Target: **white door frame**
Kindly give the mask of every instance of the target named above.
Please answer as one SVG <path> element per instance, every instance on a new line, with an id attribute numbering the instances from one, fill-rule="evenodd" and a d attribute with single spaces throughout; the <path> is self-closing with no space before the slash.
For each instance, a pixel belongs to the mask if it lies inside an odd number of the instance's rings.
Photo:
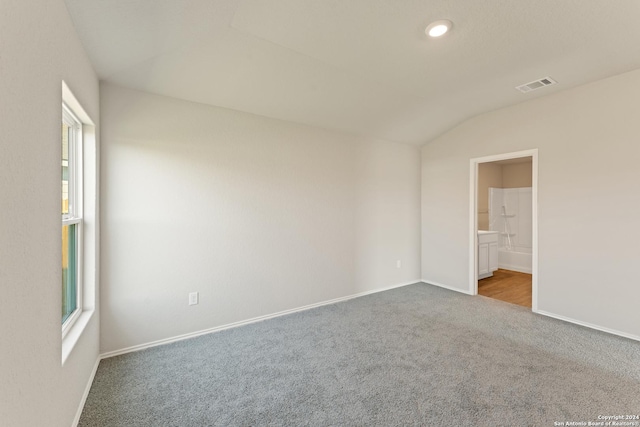
<path id="1" fill-rule="evenodd" d="M 523 151 L 502 154 L 470 159 L 470 211 L 469 215 L 470 221 L 469 256 L 470 262 L 469 293 L 472 295 L 478 295 L 478 253 L 477 228 L 478 196 L 477 192 L 478 176 L 478 164 L 524 157 L 532 157 L 532 312 L 538 312 L 538 149 L 532 149 Z"/>

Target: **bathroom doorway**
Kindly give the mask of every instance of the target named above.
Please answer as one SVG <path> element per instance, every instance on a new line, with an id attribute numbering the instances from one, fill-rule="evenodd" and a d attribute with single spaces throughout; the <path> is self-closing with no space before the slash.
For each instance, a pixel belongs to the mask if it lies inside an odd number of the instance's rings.
<path id="1" fill-rule="evenodd" d="M 537 150 L 530 150 L 521 152 L 471 159 L 471 201 L 470 222 L 472 233 L 470 240 L 470 258 L 473 264 L 470 269 L 470 290 L 473 295 L 478 294 L 537 310 Z"/>

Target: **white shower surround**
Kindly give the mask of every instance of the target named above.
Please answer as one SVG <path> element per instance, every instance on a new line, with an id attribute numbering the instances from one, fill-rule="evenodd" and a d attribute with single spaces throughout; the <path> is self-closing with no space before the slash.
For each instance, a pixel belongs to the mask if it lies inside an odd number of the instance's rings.
<path id="1" fill-rule="evenodd" d="M 526 252 L 527 248 L 520 248 L 516 251 L 510 251 L 503 248 L 499 248 L 498 253 L 498 265 L 500 269 L 504 269 L 514 271 L 525 273 L 532 274 L 532 255 L 530 247 L 528 250 L 530 252 Z"/>
<path id="2" fill-rule="evenodd" d="M 532 274 L 532 187 L 523 187 L 521 188 L 489 188 L 489 229 L 500 232 L 498 254 L 498 268 Z M 512 241 L 509 246 L 509 237 Z M 505 206 L 504 215 L 502 207 Z"/>

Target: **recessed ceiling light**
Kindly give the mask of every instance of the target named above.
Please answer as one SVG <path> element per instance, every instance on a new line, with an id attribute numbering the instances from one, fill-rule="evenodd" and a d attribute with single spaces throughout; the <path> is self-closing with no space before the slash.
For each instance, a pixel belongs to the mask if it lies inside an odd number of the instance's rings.
<path id="1" fill-rule="evenodd" d="M 440 37 L 447 33 L 452 27 L 452 22 L 448 20 L 439 20 L 433 22 L 426 27 L 425 32 L 428 36 L 435 38 Z"/>

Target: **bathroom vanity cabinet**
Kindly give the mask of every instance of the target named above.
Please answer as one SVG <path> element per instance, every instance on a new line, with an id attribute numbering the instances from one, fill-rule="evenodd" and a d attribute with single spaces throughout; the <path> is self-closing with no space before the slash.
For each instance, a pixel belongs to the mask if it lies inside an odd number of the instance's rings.
<path id="1" fill-rule="evenodd" d="M 486 231 L 478 230 L 478 279 L 481 279 L 492 276 L 494 271 L 498 269 L 498 231 Z"/>

